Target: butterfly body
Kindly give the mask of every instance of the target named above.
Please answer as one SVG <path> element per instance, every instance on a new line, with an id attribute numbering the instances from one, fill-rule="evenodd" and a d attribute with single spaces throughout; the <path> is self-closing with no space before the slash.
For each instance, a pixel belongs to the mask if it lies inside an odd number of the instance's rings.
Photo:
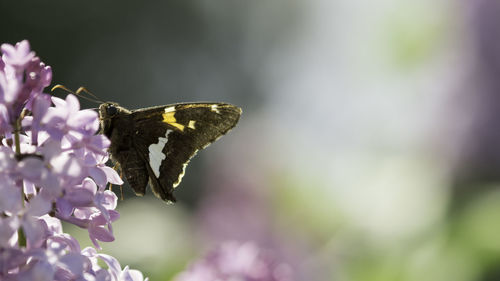
<path id="1" fill-rule="evenodd" d="M 111 140 L 110 152 L 112 160 L 118 163 L 124 176 L 137 195 L 144 195 L 148 181 L 154 194 L 163 200 L 170 202 L 176 202 L 172 192 L 180 182 L 190 159 L 199 151 L 225 134 L 236 125 L 241 114 L 241 108 L 225 103 L 184 103 L 153 107 L 135 110 L 129 110 L 112 102 L 100 104 L 99 111 L 101 126 L 101 132 Z"/>

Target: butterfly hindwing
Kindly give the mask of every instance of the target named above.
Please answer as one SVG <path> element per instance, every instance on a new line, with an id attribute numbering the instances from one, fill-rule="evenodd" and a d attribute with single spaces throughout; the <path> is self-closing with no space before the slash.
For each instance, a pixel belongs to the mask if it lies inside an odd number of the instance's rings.
<path id="1" fill-rule="evenodd" d="M 132 112 L 131 116 L 134 125 L 133 144 L 145 165 L 148 172 L 150 185 L 154 194 L 161 199 L 168 201 L 176 201 L 172 191 L 181 181 L 189 161 L 197 152 L 216 140 L 236 125 L 241 113 L 241 109 L 232 105 L 223 103 L 184 103 L 137 110 Z"/>
<path id="2" fill-rule="evenodd" d="M 125 177 L 130 185 L 134 191 L 136 195 L 140 196 L 144 195 L 146 191 L 146 187 L 149 179 L 147 166 L 145 162 L 136 150 L 131 150 L 127 153 L 121 153 L 124 158 L 120 163 L 120 168 Z"/>

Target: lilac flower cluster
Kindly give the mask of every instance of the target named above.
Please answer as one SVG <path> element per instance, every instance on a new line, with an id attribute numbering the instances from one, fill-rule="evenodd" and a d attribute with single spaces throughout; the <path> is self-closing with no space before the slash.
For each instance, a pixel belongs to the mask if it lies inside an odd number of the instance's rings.
<path id="1" fill-rule="evenodd" d="M 107 149 L 110 143 L 105 136 L 98 134 L 99 122 L 97 113 L 91 110 L 81 110 L 77 98 L 70 94 L 63 100 L 42 92 L 51 83 L 52 71 L 31 51 L 28 41 L 21 41 L 14 46 L 7 44 L 1 45 L 2 56 L 0 60 L 0 247 L 0 280 L 143 280 L 141 272 L 121 267 L 117 260 L 90 247 L 82 250 L 77 240 L 62 231 L 61 221 L 66 221 L 88 230 L 91 241 L 99 249 L 99 241 L 108 242 L 113 241 L 112 222 L 118 219 L 119 215 L 115 210 L 117 199 L 115 194 L 105 188 L 108 183 L 119 185 L 123 183 L 116 172 L 104 164 L 108 161 Z M 97 260 L 102 260 L 108 268 L 100 268 Z"/>
<path id="2" fill-rule="evenodd" d="M 292 281 L 292 270 L 288 264 L 279 262 L 268 253 L 264 251 L 251 242 L 242 243 L 234 242 L 226 242 L 211 252 L 203 259 L 192 265 L 189 270 L 182 273 L 176 277 L 175 281 L 203 281 L 212 280 L 229 281 L 233 280 L 250 281 Z"/>

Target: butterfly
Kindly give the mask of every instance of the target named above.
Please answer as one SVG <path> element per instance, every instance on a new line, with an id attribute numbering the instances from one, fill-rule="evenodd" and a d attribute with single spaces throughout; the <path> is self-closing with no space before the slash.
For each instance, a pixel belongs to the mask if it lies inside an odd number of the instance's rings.
<path id="1" fill-rule="evenodd" d="M 101 127 L 101 133 L 107 136 L 111 142 L 109 149 L 112 160 L 117 163 L 126 179 L 137 196 L 145 195 L 148 182 L 155 196 L 167 202 L 176 202 L 173 191 L 180 183 L 190 160 L 197 152 L 215 141 L 232 129 L 237 123 L 242 112 L 241 108 L 227 103 L 181 103 L 133 110 L 129 110 L 112 102 L 104 102 L 99 107 L 99 112 Z"/>

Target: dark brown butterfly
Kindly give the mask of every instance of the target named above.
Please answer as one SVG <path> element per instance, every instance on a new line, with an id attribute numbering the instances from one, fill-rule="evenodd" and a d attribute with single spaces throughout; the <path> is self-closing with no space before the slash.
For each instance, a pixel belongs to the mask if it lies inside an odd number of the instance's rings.
<path id="1" fill-rule="evenodd" d="M 148 181 L 154 194 L 158 197 L 168 202 L 176 202 L 173 191 L 181 181 L 189 160 L 200 150 L 206 147 L 226 133 L 236 125 L 242 112 L 241 108 L 225 103 L 183 103 L 133 110 L 129 110 L 114 103 L 108 102 L 100 105 L 99 110 L 102 133 L 111 140 L 110 152 L 112 160 L 117 161 L 123 174 L 134 191 L 138 195 L 144 195 Z"/>

